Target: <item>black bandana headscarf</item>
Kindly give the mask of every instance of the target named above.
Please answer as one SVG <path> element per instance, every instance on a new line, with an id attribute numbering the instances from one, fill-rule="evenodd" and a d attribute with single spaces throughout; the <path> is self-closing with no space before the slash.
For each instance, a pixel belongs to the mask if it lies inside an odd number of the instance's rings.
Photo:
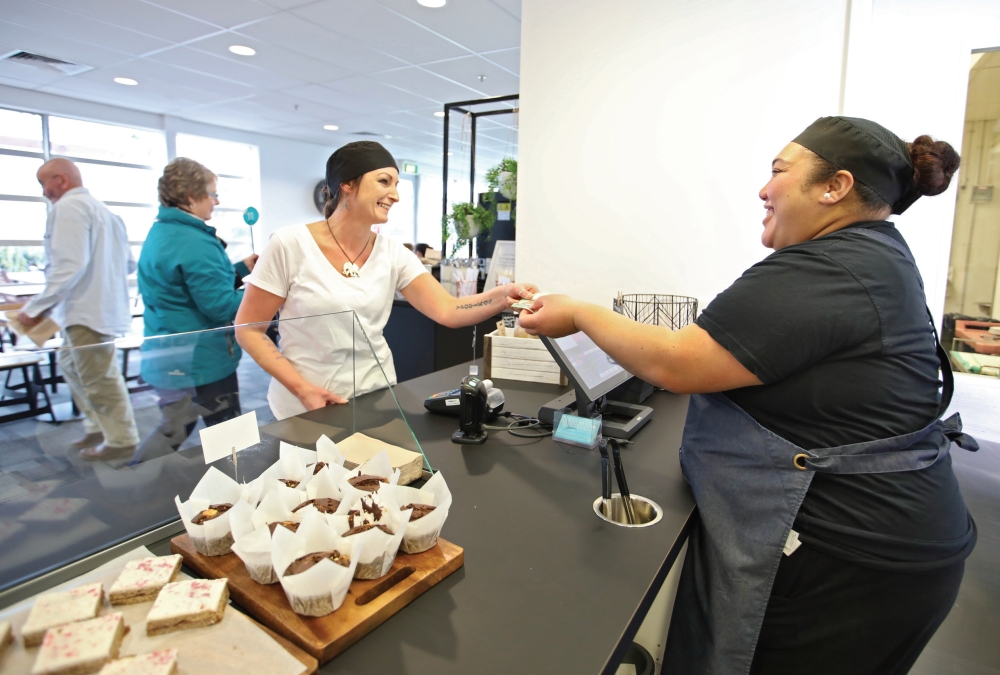
<path id="1" fill-rule="evenodd" d="M 913 180 L 914 166 L 906 143 L 896 135 L 880 125 L 865 119 L 838 116 L 819 118 L 792 141 L 805 147 L 840 169 L 850 172 L 855 180 L 871 189 L 891 205 L 893 214 L 901 214 L 920 197 Z"/>
<path id="2" fill-rule="evenodd" d="M 347 144 L 338 149 L 329 157 L 326 167 L 326 179 L 327 185 L 332 194 L 336 195 L 340 185 L 374 170 L 391 167 L 398 169 L 397 165 L 392 155 L 378 142 L 370 141 L 355 141 Z"/>

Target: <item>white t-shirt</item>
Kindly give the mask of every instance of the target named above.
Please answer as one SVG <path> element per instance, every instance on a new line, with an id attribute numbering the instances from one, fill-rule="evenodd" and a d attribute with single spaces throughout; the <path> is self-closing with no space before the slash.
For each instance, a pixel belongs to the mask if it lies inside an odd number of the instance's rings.
<path id="1" fill-rule="evenodd" d="M 388 320 L 396 290 L 403 289 L 426 270 L 414 254 L 399 243 L 381 235 L 376 235 L 371 254 L 355 278 L 344 277 L 326 258 L 306 225 L 297 225 L 279 229 L 271 237 L 245 282 L 286 299 L 279 311 L 280 351 L 306 380 L 347 398 L 384 387 L 386 383 L 396 384 L 396 377 L 392 355 L 382 332 Z M 271 380 L 267 400 L 276 419 L 284 419 L 307 411 L 301 402 L 276 379 Z M 371 350 L 349 314 L 322 316 L 349 310 L 354 311 L 371 345 Z M 372 358 L 372 349 L 379 360 Z"/>

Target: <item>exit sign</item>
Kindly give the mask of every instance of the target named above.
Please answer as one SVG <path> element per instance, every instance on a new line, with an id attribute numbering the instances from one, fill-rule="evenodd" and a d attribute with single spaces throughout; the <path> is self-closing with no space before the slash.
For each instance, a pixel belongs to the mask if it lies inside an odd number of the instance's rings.
<path id="1" fill-rule="evenodd" d="M 414 163 L 410 163 L 404 162 L 403 165 L 403 172 L 410 174 L 418 174 L 418 165 Z"/>

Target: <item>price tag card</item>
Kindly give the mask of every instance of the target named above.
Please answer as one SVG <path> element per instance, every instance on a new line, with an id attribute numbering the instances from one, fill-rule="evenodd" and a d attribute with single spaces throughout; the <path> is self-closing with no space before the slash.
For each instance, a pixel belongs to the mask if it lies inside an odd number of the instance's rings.
<path id="1" fill-rule="evenodd" d="M 238 452 L 260 442 L 260 438 L 255 410 L 238 417 L 201 430 L 200 435 L 204 455 L 205 463 L 208 464 L 224 457 L 232 456 L 234 452 Z"/>
<path id="2" fill-rule="evenodd" d="M 594 448 L 598 445 L 602 424 L 601 418 L 585 418 L 574 415 L 556 412 L 554 423 L 553 440 L 586 448 Z"/>

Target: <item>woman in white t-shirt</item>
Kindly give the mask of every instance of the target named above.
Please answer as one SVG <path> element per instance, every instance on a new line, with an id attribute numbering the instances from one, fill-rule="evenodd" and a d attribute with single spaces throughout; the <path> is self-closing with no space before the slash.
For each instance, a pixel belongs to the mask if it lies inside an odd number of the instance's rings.
<path id="1" fill-rule="evenodd" d="M 420 312 L 449 328 L 476 324 L 506 309 L 506 297 L 520 298 L 521 291 L 536 292 L 533 286 L 514 283 L 461 299 L 451 296 L 425 269 L 413 253 L 399 243 L 372 231 L 372 225 L 387 222 L 389 210 L 398 200 L 398 170 L 391 154 L 375 141 L 350 142 L 332 154 L 327 163 L 327 184 L 332 191 L 325 208 L 326 220 L 283 228 L 274 233 L 246 281 L 246 292 L 235 321 L 236 325 L 269 322 L 280 309 L 280 352 L 261 328 L 237 328 L 237 339 L 245 351 L 272 377 L 267 399 L 277 420 L 333 404 L 347 402 L 345 395 L 361 394 L 396 381 L 392 355 L 383 335 L 397 289 Z M 353 309 L 379 361 L 372 357 L 350 316 L 318 317 Z"/>

